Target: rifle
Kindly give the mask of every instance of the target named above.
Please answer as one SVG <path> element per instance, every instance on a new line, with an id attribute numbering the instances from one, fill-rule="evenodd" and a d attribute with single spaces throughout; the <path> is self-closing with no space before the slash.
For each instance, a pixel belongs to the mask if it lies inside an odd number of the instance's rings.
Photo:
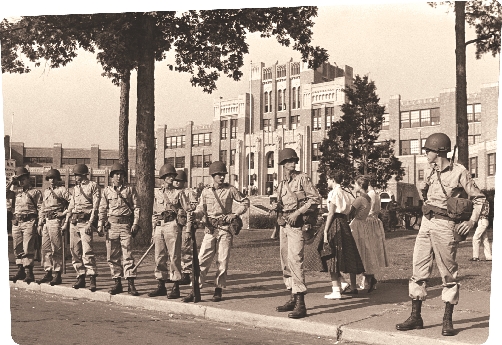
<path id="1" fill-rule="evenodd" d="M 136 271 L 139 266 L 154 246 L 156 244 L 154 243 L 153 242 L 144 254 L 138 261 L 137 263 L 132 265 L 131 269 L 131 273 L 132 272 Z"/>
<path id="2" fill-rule="evenodd" d="M 196 233 L 196 227 L 191 224 L 192 240 L 192 290 L 194 297 L 193 303 L 196 303 L 201 301 L 200 287 L 199 283 L 200 271 L 198 256 L 198 252 L 195 233 Z"/>

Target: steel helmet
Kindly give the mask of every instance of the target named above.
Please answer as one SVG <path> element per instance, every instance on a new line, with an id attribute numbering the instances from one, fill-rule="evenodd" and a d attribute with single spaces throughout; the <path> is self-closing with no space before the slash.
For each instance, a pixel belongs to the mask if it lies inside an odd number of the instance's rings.
<path id="1" fill-rule="evenodd" d="M 427 138 L 425 143 L 422 149 L 426 149 L 437 152 L 450 152 L 451 150 L 451 141 L 449 137 L 445 134 L 443 133 L 435 133 L 433 134 L 432 134 Z"/>
<path id="2" fill-rule="evenodd" d="M 45 177 L 46 182 L 47 181 L 51 178 L 58 181 L 61 181 L 61 176 L 59 170 L 55 169 L 49 169 Z"/>
<path id="3" fill-rule="evenodd" d="M 177 175 L 174 180 L 183 182 L 187 182 L 187 176 L 184 170 L 178 170 L 177 173 Z"/>
<path id="4" fill-rule="evenodd" d="M 125 176 L 126 174 L 126 173 L 125 169 L 123 165 L 119 163 L 114 163 L 111 167 L 110 169 L 109 176 L 111 178 L 115 172 L 121 171 Z"/>
<path id="5" fill-rule="evenodd" d="M 227 170 L 225 163 L 220 161 L 216 161 L 212 163 L 209 168 L 209 174 L 212 176 L 216 174 L 226 174 L 228 173 Z"/>
<path id="6" fill-rule="evenodd" d="M 176 177 L 177 173 L 176 170 L 173 165 L 168 163 L 169 164 L 165 164 L 160 168 L 159 173 L 159 177 L 160 179 L 164 179 L 167 175 L 175 175 Z"/>
<path id="7" fill-rule="evenodd" d="M 296 160 L 296 164 L 297 162 L 298 164 L 299 158 L 295 150 L 291 148 L 284 148 L 284 149 L 279 151 L 279 165 L 283 165 L 285 160 L 294 159 Z"/>
<path id="8" fill-rule="evenodd" d="M 15 169 L 15 173 L 14 177 L 17 178 L 18 178 L 24 175 L 30 175 L 30 172 L 24 167 L 19 167 Z"/>
<path id="9" fill-rule="evenodd" d="M 80 164 L 76 164 L 73 168 L 73 174 L 76 175 L 85 175 L 89 173 L 89 169 L 88 169 L 87 165 L 78 163 Z"/>

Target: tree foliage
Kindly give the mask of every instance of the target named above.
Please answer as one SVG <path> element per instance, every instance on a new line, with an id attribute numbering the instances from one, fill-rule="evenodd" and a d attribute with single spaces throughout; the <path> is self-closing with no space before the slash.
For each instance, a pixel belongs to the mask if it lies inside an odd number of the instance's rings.
<path id="1" fill-rule="evenodd" d="M 319 166 L 320 178 L 318 187 L 322 195 L 327 196 L 326 178 L 337 172 L 342 172 L 344 179 L 342 185 L 347 186 L 353 183 L 356 176 L 360 174 L 371 174 L 375 176 L 377 181 L 377 187 L 386 188 L 388 182 L 394 175 L 399 182 L 404 175 L 404 171 L 401 167 L 401 162 L 395 157 L 393 148 L 394 140 L 389 140 L 378 142 L 379 134 L 382 124 L 385 107 L 378 104 L 379 99 L 376 93 L 376 87 L 373 81 L 369 81 L 367 76 L 356 75 L 353 85 L 347 85 L 344 91 L 348 101 L 341 106 L 343 114 L 340 120 L 334 122 L 320 146 L 321 158 Z"/>

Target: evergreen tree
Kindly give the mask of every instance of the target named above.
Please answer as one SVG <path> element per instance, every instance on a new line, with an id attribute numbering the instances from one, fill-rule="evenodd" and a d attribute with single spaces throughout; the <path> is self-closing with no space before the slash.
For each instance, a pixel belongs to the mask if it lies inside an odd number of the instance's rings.
<path id="1" fill-rule="evenodd" d="M 376 93 L 376 87 L 373 81 L 369 81 L 367 76 L 361 77 L 357 74 L 352 86 L 347 85 L 344 90 L 347 101 L 341 107 L 343 114 L 340 120 L 334 122 L 320 146 L 322 154 L 319 166 L 320 178 L 317 186 L 323 197 L 327 195 L 326 177 L 336 172 L 341 172 L 344 177 L 343 186 L 350 186 L 358 174 L 373 174 L 377 181 L 377 187 L 386 188 L 388 180 L 394 175 L 399 182 L 404 175 L 404 171 L 401 167 L 401 163 L 394 155 L 393 145 L 396 140 L 387 140 L 383 142 L 378 142 L 379 135 L 382 124 L 385 107 L 378 104 L 379 99 Z"/>

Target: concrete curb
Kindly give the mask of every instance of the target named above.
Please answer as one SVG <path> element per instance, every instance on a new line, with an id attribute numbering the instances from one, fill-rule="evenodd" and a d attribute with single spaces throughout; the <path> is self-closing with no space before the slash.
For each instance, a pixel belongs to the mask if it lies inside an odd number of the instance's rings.
<path id="1" fill-rule="evenodd" d="M 125 294 L 113 295 L 102 291 L 91 292 L 88 288 L 80 289 L 75 289 L 63 286 L 51 286 L 47 284 L 39 285 L 35 283 L 28 284 L 21 282 L 9 282 L 11 288 L 20 288 L 25 290 L 59 295 L 71 298 L 84 298 L 95 301 L 110 302 L 131 307 L 136 307 L 168 313 L 187 315 L 208 320 L 268 329 L 294 332 L 330 338 L 334 340 L 343 340 L 385 345 L 430 345 L 431 343 L 449 345 L 473 345 L 468 343 L 458 342 L 453 339 L 443 340 L 416 336 L 402 332 L 398 333 L 373 330 L 375 329 L 362 330 L 348 326 L 316 322 L 312 322 L 307 319 L 297 320 L 287 318 L 287 312 L 283 317 L 263 315 L 254 313 L 231 310 L 191 303 L 183 303 L 178 300 L 172 301 L 164 299 L 146 298 L 131 296 Z"/>

